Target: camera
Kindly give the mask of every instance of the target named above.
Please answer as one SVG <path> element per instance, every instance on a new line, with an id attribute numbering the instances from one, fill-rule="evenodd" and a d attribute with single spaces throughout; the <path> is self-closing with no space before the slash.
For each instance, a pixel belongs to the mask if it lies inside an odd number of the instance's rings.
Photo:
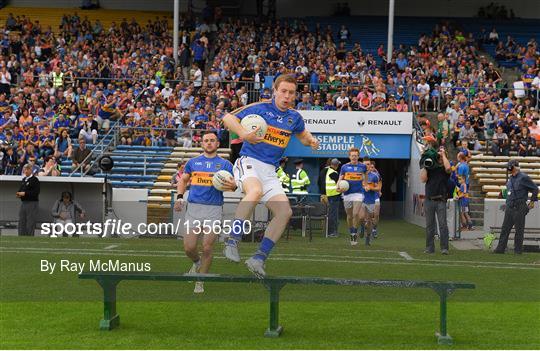
<path id="1" fill-rule="evenodd" d="M 439 162 L 439 158 L 440 156 L 438 152 L 435 148 L 431 147 L 427 147 L 425 151 L 423 153 L 419 162 L 420 168 L 433 169 L 434 169 L 440 166 Z"/>

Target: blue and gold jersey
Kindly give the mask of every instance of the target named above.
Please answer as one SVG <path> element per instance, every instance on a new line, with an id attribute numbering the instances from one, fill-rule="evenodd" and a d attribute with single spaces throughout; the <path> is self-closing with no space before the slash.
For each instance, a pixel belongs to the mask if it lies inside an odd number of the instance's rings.
<path id="1" fill-rule="evenodd" d="M 302 133 L 305 129 L 304 121 L 302 117 L 297 111 L 290 109 L 286 111 L 282 111 L 278 109 L 273 100 L 271 101 L 254 103 L 234 111 L 231 113 L 241 120 L 245 116 L 253 114 L 260 115 L 266 122 L 268 126 L 263 142 L 256 144 L 244 143 L 239 155 L 247 156 L 268 164 L 271 164 L 277 167 L 289 142 L 290 138 L 294 134 Z"/>
<path id="2" fill-rule="evenodd" d="M 193 203 L 209 205 L 215 205 L 219 206 L 223 205 L 223 192 L 220 191 L 213 187 L 212 180 L 214 173 L 221 170 L 226 170 L 232 174 L 232 164 L 228 161 L 218 156 L 212 158 L 208 158 L 203 155 L 201 155 L 189 160 L 186 164 L 184 172 L 191 176 L 191 182 L 188 199 L 188 202 Z"/>
<path id="3" fill-rule="evenodd" d="M 364 192 L 364 203 L 367 204 L 374 204 L 379 197 L 379 192 L 377 191 L 370 190 Z M 372 186 L 376 186 L 379 183 L 380 179 L 378 173 L 374 172 L 368 172 L 366 180 L 368 184 Z"/>
<path id="4" fill-rule="evenodd" d="M 367 166 L 361 162 L 355 165 L 349 163 L 342 165 L 340 172 L 340 176 L 343 176 L 343 180 L 346 180 L 349 184 L 349 188 L 344 194 L 346 195 L 354 193 L 363 193 L 364 191 L 363 185 L 364 175 L 367 171 Z"/>

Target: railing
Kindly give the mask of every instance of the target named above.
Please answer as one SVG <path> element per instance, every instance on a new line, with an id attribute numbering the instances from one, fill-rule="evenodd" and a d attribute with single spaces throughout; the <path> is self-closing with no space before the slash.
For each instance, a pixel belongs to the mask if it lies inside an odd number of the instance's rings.
<path id="1" fill-rule="evenodd" d="M 446 99 L 445 94 L 445 90 L 441 88 L 439 96 L 434 99 L 431 95 L 429 96 L 428 109 L 422 109 L 423 104 L 420 102 L 420 108 L 422 112 L 428 112 L 429 109 L 439 112 L 445 109 L 447 105 L 450 101 L 455 99 L 455 90 L 461 90 L 466 98 L 467 104 L 470 104 L 479 91 L 486 89 L 481 88 L 458 86 L 454 86 L 450 89 L 454 91 L 451 99 Z M 220 83 L 220 90 L 229 84 L 236 94 L 236 90 L 240 85 L 244 86 L 251 102 L 259 96 L 267 85 L 263 82 L 232 80 L 233 81 L 221 80 L 214 81 L 209 79 L 209 76 L 205 76 L 202 82 L 208 89 L 212 89 L 215 83 Z M 76 87 L 82 81 L 108 81 L 113 82 L 118 81 L 127 82 L 131 87 L 137 83 L 148 85 L 151 80 L 155 80 L 155 77 L 146 76 L 118 77 L 89 77 L 75 76 L 70 78 L 71 82 L 67 82 L 64 77 L 64 85 L 72 84 Z M 316 89 L 309 83 L 299 83 L 299 85 L 308 85 L 310 93 L 313 94 L 326 88 L 339 91 L 344 90 L 357 89 L 365 84 L 361 83 L 355 84 L 341 84 L 335 88 L 328 83 L 323 82 L 318 84 Z M 523 93 L 526 96 L 532 97 L 536 95 L 536 102 L 535 109 L 538 110 L 540 106 L 540 90 L 526 89 L 502 88 L 489 88 L 490 92 L 494 90 L 499 91 L 505 95 L 511 91 L 515 94 Z M 416 85 L 411 85 L 403 84 L 407 95 L 407 102 L 409 111 L 414 111 L 413 98 L 414 92 Z M 161 81 L 162 85 L 169 83 L 173 89 L 178 83 L 189 84 L 194 82 L 188 79 L 168 79 Z M 375 86 L 369 85 L 370 92 L 375 92 Z M 273 76 L 273 74 L 265 73 L 264 76 Z M 387 108 L 388 93 L 386 93 L 387 97 L 385 104 Z M 22 77 L 19 77 L 19 82 L 22 83 Z M 34 79 L 39 79 L 39 76 L 34 76 Z M 256 83 L 260 88 L 255 89 Z M 401 84 L 397 83 L 395 89 Z M 430 94 L 433 89 L 435 87 L 431 87 Z M 326 101 L 321 101 L 322 105 Z M 47 77 L 50 83 L 50 77 Z"/>
<path id="2" fill-rule="evenodd" d="M 111 127 L 98 143 L 92 149 L 89 155 L 74 169 L 72 171 L 68 176 L 71 177 L 75 175 L 75 173 L 80 172 L 80 177 L 86 176 L 95 166 L 95 164 L 99 158 L 98 156 L 104 152 L 104 151 L 109 149 L 111 145 L 116 146 L 116 139 L 118 128 L 118 123 L 114 124 Z M 84 164 L 86 164 L 91 160 L 90 167 L 84 172 Z M 113 132 L 113 138 L 106 142 L 107 138 L 112 134 Z"/>

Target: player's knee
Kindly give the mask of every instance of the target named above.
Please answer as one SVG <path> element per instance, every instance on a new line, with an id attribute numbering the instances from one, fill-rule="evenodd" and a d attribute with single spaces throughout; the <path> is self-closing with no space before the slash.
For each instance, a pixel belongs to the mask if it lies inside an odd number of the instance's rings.
<path id="1" fill-rule="evenodd" d="M 258 201 L 262 198 L 263 193 L 261 188 L 260 187 L 256 187 L 249 190 L 248 191 L 246 195 Z"/>
<path id="2" fill-rule="evenodd" d="M 197 254 L 197 249 L 196 245 L 184 245 L 184 250 L 187 255 L 193 254 Z"/>
<path id="3" fill-rule="evenodd" d="M 282 209 L 282 216 L 287 222 L 292 216 L 292 210 L 290 206 L 286 206 L 288 207 Z"/>
<path id="4" fill-rule="evenodd" d="M 208 257 L 212 256 L 213 251 L 213 247 L 212 244 L 203 244 L 203 247 L 202 252 L 204 256 Z"/>

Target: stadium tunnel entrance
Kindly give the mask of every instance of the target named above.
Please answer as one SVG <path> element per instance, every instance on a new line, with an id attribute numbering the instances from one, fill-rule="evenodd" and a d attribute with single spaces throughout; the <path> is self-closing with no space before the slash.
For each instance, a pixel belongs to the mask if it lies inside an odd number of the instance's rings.
<path id="1" fill-rule="evenodd" d="M 405 182 L 407 170 L 410 160 L 406 159 L 378 159 L 374 158 L 371 160 L 375 161 L 376 167 L 382 178 L 383 182 L 381 202 L 381 219 L 394 219 L 403 218 L 404 214 L 403 209 L 405 198 L 405 190 L 406 186 Z M 303 158 L 303 168 L 307 173 L 310 180 L 310 184 L 308 190 L 314 200 L 316 194 L 320 194 L 319 183 L 319 178 L 321 170 L 326 166 L 328 158 Z M 288 174 L 292 174 L 296 172 L 294 161 L 300 158 L 293 157 L 289 157 L 285 170 Z M 349 158 L 337 158 L 341 163 L 340 167 L 345 163 L 349 162 Z M 340 214 L 344 219 L 345 212 L 340 210 Z"/>

